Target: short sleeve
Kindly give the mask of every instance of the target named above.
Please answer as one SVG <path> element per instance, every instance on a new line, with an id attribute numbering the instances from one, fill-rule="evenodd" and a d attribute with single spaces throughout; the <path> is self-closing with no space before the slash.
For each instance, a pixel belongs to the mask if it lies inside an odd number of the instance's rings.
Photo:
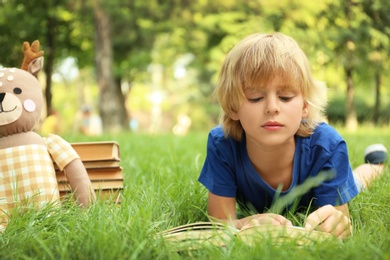
<path id="1" fill-rule="evenodd" d="M 229 142 L 223 137 L 215 136 L 212 131 L 209 135 L 207 145 L 207 153 L 205 161 L 198 180 L 201 183 L 212 193 L 219 196 L 228 197 L 236 197 L 237 185 L 236 186 L 235 176 L 234 157 L 232 154 L 232 149 L 229 144 Z"/>
<path id="2" fill-rule="evenodd" d="M 73 148 L 70 144 L 59 136 L 51 134 L 47 136 L 49 137 L 44 138 L 46 145 L 47 148 L 53 160 L 58 166 L 59 167 L 61 171 L 62 170 L 71 162 L 76 159 L 80 158 L 76 151 Z"/>
<path id="3" fill-rule="evenodd" d="M 323 184 L 314 190 L 314 195 L 317 199 L 316 205 L 323 206 L 327 204 L 330 204 L 334 206 L 341 205 L 346 203 L 356 196 L 358 192 L 350 165 L 348 155 L 346 143 L 342 141 L 338 143 L 338 144 L 333 151 L 332 151 L 328 160 L 323 166 L 322 170 L 327 170 L 331 169 L 335 174 L 334 178 L 324 182 Z"/>

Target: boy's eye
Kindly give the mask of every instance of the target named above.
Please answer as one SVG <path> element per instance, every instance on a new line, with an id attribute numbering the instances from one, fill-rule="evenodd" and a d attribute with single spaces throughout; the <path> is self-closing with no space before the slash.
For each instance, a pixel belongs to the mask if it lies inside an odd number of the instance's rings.
<path id="1" fill-rule="evenodd" d="M 263 97 L 260 97 L 256 98 L 248 98 L 247 100 L 251 103 L 255 103 L 260 101 L 264 98 Z"/>
<path id="2" fill-rule="evenodd" d="M 290 96 L 280 96 L 279 99 L 283 101 L 289 101 L 294 97 Z"/>

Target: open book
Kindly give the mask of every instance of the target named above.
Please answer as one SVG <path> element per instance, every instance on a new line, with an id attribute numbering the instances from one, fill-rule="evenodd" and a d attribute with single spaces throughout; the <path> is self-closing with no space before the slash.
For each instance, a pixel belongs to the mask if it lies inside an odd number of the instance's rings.
<path id="1" fill-rule="evenodd" d="M 198 222 L 177 227 L 158 233 L 157 236 L 163 239 L 168 243 L 175 247 L 195 249 L 203 245 L 226 246 L 235 238 L 239 239 L 244 243 L 252 246 L 266 239 L 270 239 L 273 244 L 284 243 L 290 242 L 300 246 L 310 245 L 311 244 L 321 242 L 327 239 L 334 239 L 335 237 L 329 233 L 313 230 L 312 232 L 301 227 L 293 226 L 288 226 L 264 225 L 256 226 L 242 230 L 239 230 L 235 228 L 224 224 L 207 222 Z"/>

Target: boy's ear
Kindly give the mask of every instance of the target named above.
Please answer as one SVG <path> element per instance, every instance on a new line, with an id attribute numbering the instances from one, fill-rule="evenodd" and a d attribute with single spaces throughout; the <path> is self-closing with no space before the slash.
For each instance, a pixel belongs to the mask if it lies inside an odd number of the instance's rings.
<path id="1" fill-rule="evenodd" d="M 235 121 L 238 121 L 239 119 L 238 113 L 234 111 L 231 111 L 229 115 L 230 118 Z"/>
<path id="2" fill-rule="evenodd" d="M 302 114 L 302 118 L 304 118 L 308 116 L 309 112 L 309 105 L 305 100 L 303 107 Z"/>

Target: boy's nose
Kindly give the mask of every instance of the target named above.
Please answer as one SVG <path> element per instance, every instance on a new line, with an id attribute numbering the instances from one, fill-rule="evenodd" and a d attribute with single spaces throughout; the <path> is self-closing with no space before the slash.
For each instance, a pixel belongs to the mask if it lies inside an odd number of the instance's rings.
<path id="1" fill-rule="evenodd" d="M 275 108 L 273 109 L 267 109 L 267 114 L 278 114 L 279 113 L 279 109 Z"/>
<path id="2" fill-rule="evenodd" d="M 266 114 L 278 114 L 280 111 L 279 106 L 278 106 L 276 101 L 269 101 L 267 104 L 266 110 Z"/>

